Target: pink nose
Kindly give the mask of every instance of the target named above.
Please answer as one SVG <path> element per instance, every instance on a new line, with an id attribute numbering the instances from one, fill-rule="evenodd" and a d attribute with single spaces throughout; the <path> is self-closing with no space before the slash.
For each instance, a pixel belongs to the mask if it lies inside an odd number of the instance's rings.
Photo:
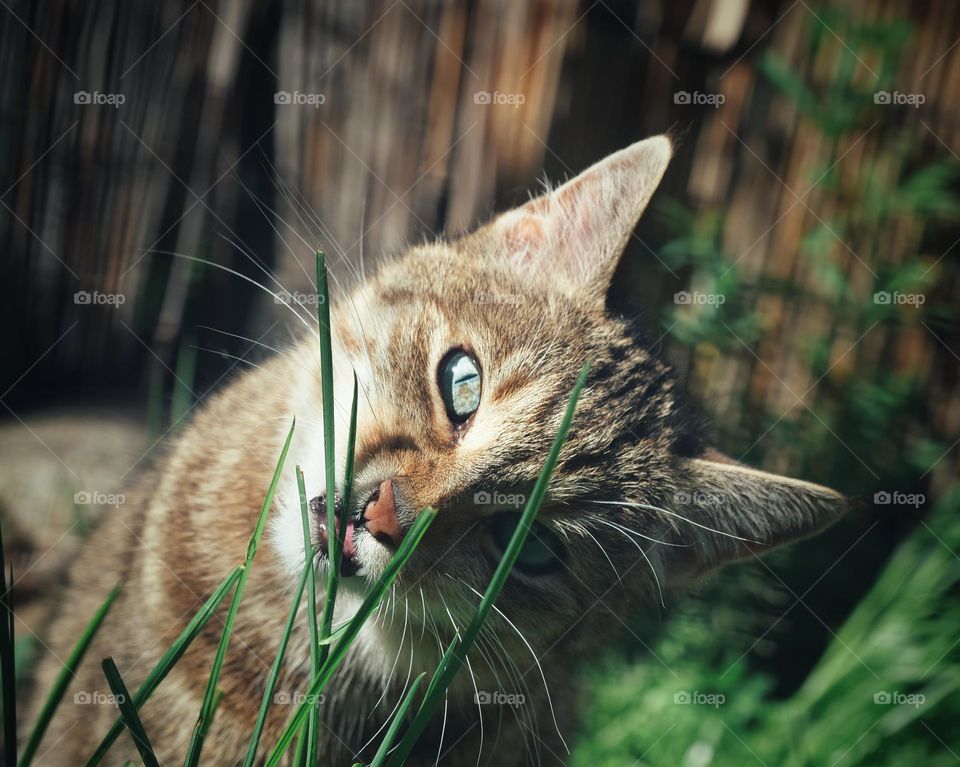
<path id="1" fill-rule="evenodd" d="M 398 546 L 404 536 L 404 532 L 397 518 L 394 490 L 392 480 L 387 479 L 381 482 L 368 501 L 363 514 L 363 522 L 369 533 L 382 542 L 389 543 L 394 547 Z"/>

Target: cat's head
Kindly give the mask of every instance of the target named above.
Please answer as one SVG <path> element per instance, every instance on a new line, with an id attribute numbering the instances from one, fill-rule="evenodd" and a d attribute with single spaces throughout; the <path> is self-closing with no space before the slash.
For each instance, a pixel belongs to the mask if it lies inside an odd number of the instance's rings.
<path id="1" fill-rule="evenodd" d="M 842 498 L 827 488 L 746 468 L 713 453 L 700 424 L 684 404 L 673 372 L 651 349 L 636 322 L 608 312 L 605 299 L 619 256 L 667 167 L 672 147 L 666 137 L 644 140 L 601 161 L 573 179 L 461 238 L 418 246 L 386 266 L 334 309 L 338 375 L 338 452 L 344 447 L 352 365 L 360 385 L 351 559 L 361 578 L 376 579 L 420 509 L 429 505 L 440 512 L 401 578 L 412 610 L 420 611 L 421 596 L 436 620 L 449 628 L 448 616 L 467 616 L 487 584 L 543 464 L 580 369 L 589 360 L 591 371 L 532 536 L 496 606 L 524 633 L 542 646 L 597 628 L 597 621 L 657 603 L 669 588 L 733 559 L 747 557 L 820 528 L 843 510 Z"/>

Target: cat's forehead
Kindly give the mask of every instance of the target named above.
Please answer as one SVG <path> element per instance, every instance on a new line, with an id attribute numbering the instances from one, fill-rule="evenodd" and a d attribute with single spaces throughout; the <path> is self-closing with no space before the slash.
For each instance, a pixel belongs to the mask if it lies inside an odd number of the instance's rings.
<path id="1" fill-rule="evenodd" d="M 441 241 L 412 248 L 403 255 L 385 264 L 374 279 L 372 287 L 376 294 L 388 299 L 402 297 L 452 301 L 456 300 L 482 304 L 494 303 L 491 299 L 499 299 L 502 304 L 522 304 L 524 299 L 538 299 L 549 286 L 549 282 L 532 279 L 530 275 L 521 273 L 516 267 L 497 253 L 469 246 L 463 242 L 455 241 L 451 243 Z"/>
<path id="2" fill-rule="evenodd" d="M 370 320 L 371 330 L 381 337 L 392 332 L 399 338 L 412 339 L 415 330 L 420 341 L 436 336 L 439 341 L 465 344 L 496 342 L 498 347 L 508 348 L 529 343 L 539 346 L 544 336 L 552 338 L 567 325 L 573 326 L 578 310 L 575 299 L 550 288 L 550 284 L 521 273 L 507 262 L 479 253 L 464 252 L 454 244 L 438 243 L 413 248 L 403 256 L 384 265 L 361 291 L 359 304 Z"/>

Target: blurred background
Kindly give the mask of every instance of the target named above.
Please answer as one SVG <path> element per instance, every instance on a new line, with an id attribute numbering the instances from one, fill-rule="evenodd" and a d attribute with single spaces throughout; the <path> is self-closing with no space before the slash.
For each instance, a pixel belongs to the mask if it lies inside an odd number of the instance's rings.
<path id="1" fill-rule="evenodd" d="M 768 558 L 725 570 L 695 593 L 643 617 L 583 677 L 584 726 L 574 741 L 574 765 L 946 765 L 960 761 L 960 447 L 960 279 L 960 5 L 950 0 L 760 1 L 756 0 L 375 2 L 200 0 L 193 2 L 10 0 L 0 3 L 0 218 L 3 342 L 0 346 L 0 516 L 15 571 L 23 654 L 42 646 L 46 597 L 102 506 L 121 503 L 123 491 L 207 396 L 296 332 L 289 310 L 255 283 L 310 295 L 313 248 L 327 251 L 339 290 L 422 237 L 460 232 L 525 199 L 543 175 L 556 182 L 637 139 L 668 130 L 677 140 L 676 158 L 631 242 L 609 298 L 612 311 L 639 312 L 712 421 L 722 450 L 751 464 L 833 486 L 858 500 L 855 512 L 826 534 Z"/>

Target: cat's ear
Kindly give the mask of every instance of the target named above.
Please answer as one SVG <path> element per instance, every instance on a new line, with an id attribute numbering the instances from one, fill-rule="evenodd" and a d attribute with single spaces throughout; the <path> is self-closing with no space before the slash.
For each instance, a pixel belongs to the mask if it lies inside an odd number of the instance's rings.
<path id="1" fill-rule="evenodd" d="M 695 577 L 729 561 L 760 555 L 781 544 L 813 534 L 838 518 L 847 508 L 847 499 L 827 487 L 750 468 L 718 454 L 708 454 L 700 458 L 685 459 L 681 475 L 685 477 L 683 488 L 674 494 L 669 522 L 679 538 L 694 545 L 677 550 L 677 575 Z"/>
<path id="2" fill-rule="evenodd" d="M 656 136 L 636 143 L 600 161 L 559 187 L 499 216 L 481 231 L 493 239 L 492 248 L 507 255 L 519 268 L 564 280 L 575 289 L 584 289 L 602 298 L 632 231 L 662 178 L 672 153 L 671 142 L 666 136 Z"/>

